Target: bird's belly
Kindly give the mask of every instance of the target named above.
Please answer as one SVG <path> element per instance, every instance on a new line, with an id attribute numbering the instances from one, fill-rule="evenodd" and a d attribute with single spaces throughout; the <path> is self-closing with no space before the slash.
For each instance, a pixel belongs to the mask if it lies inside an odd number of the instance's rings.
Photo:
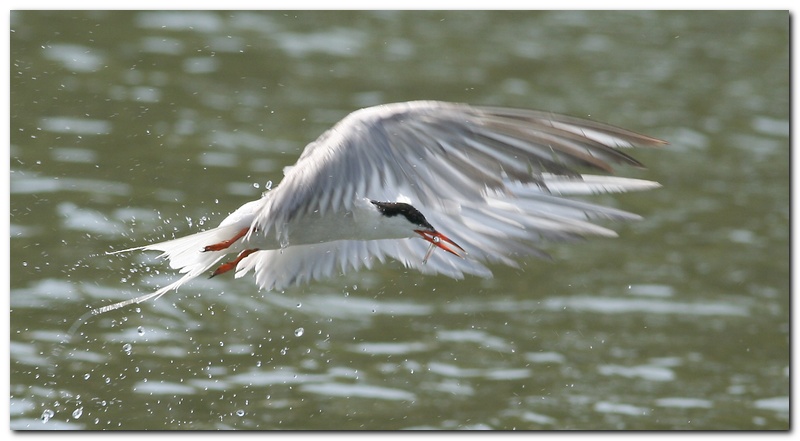
<path id="1" fill-rule="evenodd" d="M 352 239 L 357 237 L 358 228 L 352 212 L 348 211 L 343 211 L 339 212 L 329 212 L 323 215 L 315 213 L 304 216 L 300 219 L 293 222 L 288 226 L 288 241 L 289 245 L 300 245 Z"/>
<path id="2" fill-rule="evenodd" d="M 313 244 L 344 240 L 364 240 L 397 239 L 410 237 L 411 230 L 407 231 L 397 231 L 386 229 L 379 219 L 371 214 L 365 216 L 357 209 L 354 211 L 329 211 L 324 214 L 312 213 L 295 219 L 286 226 L 288 234 L 285 239 L 276 241 L 274 231 L 266 236 L 260 235 L 250 238 L 250 243 L 247 247 L 263 249 L 271 249 L 284 248 L 288 246 Z"/>
<path id="3" fill-rule="evenodd" d="M 407 237 L 407 235 L 395 234 L 386 231 L 378 221 L 370 216 L 360 216 L 352 211 L 339 211 L 337 212 L 328 212 L 322 215 L 315 213 L 305 216 L 300 220 L 291 224 L 289 232 L 289 245 L 311 244 L 343 240 L 370 240 L 400 238 Z"/>

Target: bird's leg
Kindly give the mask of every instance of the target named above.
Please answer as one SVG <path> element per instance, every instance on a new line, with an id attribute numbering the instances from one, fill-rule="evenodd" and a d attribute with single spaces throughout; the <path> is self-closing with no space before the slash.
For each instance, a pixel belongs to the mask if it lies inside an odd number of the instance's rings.
<path id="1" fill-rule="evenodd" d="M 239 262 L 251 254 L 260 250 L 256 248 L 257 249 L 248 249 L 243 251 L 232 261 L 223 264 L 218 267 L 213 273 L 210 277 L 211 278 L 229 271 L 233 269 L 237 266 Z"/>
<path id="2" fill-rule="evenodd" d="M 204 247 L 203 252 L 212 251 L 218 251 L 226 249 L 238 240 L 247 234 L 250 228 L 242 228 L 233 238 L 226 240 Z"/>

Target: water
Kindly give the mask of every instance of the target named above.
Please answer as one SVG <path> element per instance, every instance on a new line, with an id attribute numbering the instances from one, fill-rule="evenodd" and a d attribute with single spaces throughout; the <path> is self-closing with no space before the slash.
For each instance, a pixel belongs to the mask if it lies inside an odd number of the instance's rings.
<path id="1" fill-rule="evenodd" d="M 27 12 L 11 14 L 10 423 L 13 429 L 781 429 L 789 428 L 789 15 L 784 12 L 262 12 Z M 90 308 L 141 295 L 175 279 L 172 271 L 151 254 L 108 255 L 104 253 L 206 228 L 281 179 L 282 167 L 293 164 L 303 147 L 349 111 L 372 104 L 422 98 L 541 109 L 591 117 L 669 140 L 668 148 L 634 152 L 649 170 L 620 170 L 624 175 L 658 180 L 665 188 L 646 193 L 593 198 L 646 216 L 643 222 L 613 226 L 621 237 L 547 246 L 555 261 L 530 260 L 519 270 L 494 266 L 494 279 L 424 277 L 393 263 L 280 293 L 258 292 L 252 278 L 199 280 L 154 302 L 127 307 L 87 321 L 69 341 L 63 341 L 72 322 Z"/>

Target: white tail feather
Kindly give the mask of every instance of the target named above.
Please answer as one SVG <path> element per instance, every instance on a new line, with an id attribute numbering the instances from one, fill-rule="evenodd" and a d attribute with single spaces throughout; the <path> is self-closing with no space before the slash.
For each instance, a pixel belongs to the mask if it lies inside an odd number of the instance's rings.
<path id="1" fill-rule="evenodd" d="M 162 251 L 161 257 L 169 259 L 171 268 L 177 269 L 184 274 L 180 279 L 151 293 L 109 305 L 97 308 L 91 311 L 91 316 L 114 310 L 135 303 L 139 303 L 151 299 L 156 299 L 171 290 L 176 289 L 198 276 L 208 271 L 228 253 L 239 251 L 240 245 L 235 244 L 225 250 L 217 251 L 203 251 L 206 246 L 227 240 L 236 235 L 247 223 L 247 218 L 239 222 L 223 224 L 222 226 L 187 236 L 162 242 L 106 253 L 110 255 L 141 250 L 153 250 Z"/>

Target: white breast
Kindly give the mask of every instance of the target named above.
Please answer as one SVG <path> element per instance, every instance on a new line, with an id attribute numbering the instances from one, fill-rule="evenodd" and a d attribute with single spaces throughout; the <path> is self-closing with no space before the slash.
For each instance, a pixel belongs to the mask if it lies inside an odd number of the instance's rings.
<path id="1" fill-rule="evenodd" d="M 328 211 L 324 214 L 312 213 L 295 220 L 288 225 L 289 231 L 289 241 L 291 245 L 313 244 L 337 240 L 362 240 L 395 239 L 414 237 L 413 225 L 402 215 L 389 217 L 383 216 L 367 198 L 357 198 L 354 202 L 352 210 Z"/>

